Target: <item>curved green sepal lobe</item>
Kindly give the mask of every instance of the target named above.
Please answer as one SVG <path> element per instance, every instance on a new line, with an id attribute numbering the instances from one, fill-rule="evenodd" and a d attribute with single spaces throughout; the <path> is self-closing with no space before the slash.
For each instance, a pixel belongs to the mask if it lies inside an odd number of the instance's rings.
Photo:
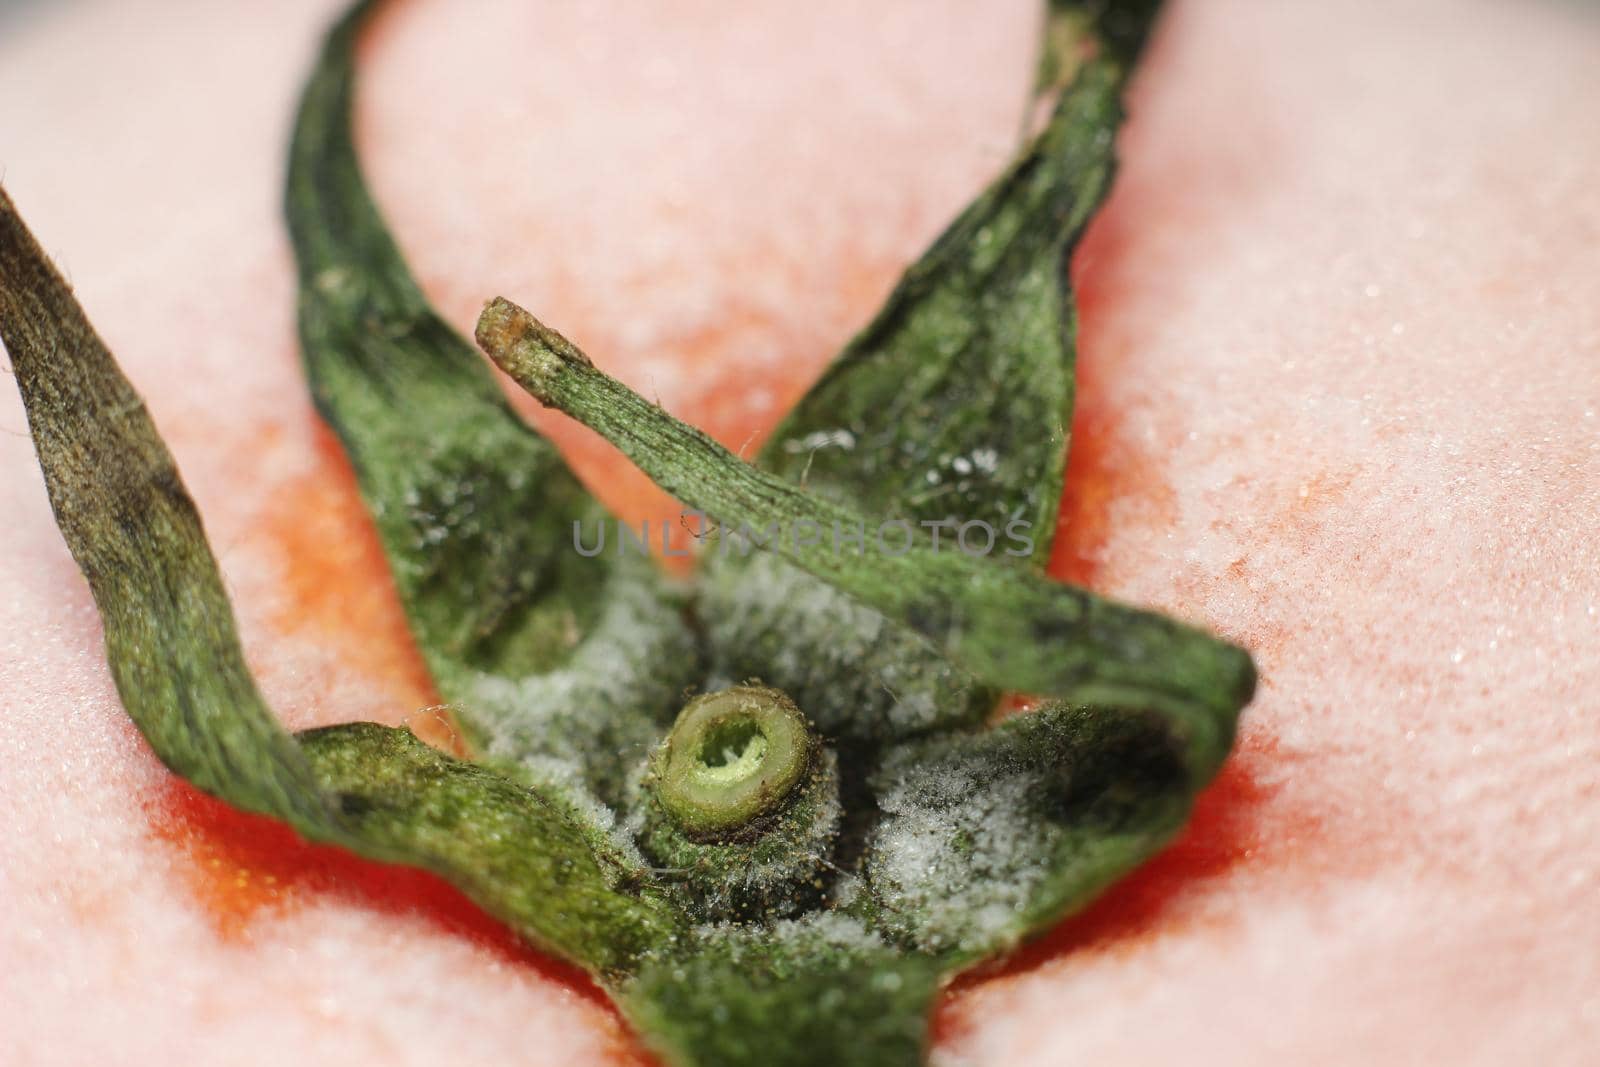
<path id="1" fill-rule="evenodd" d="M 94 596 L 102 618 L 109 666 L 124 706 L 163 763 L 201 789 L 237 807 L 282 819 L 310 839 L 350 843 L 346 827 L 320 791 L 300 752 L 267 708 L 244 663 L 229 603 L 198 514 L 147 411 L 4 191 L 0 189 L 0 330 L 22 395 L 57 523 Z"/>
<path id="2" fill-rule="evenodd" d="M 699 616 L 712 657 L 713 677 L 720 683 L 754 679 L 788 692 L 804 707 L 825 735 L 849 742 L 882 743 L 943 728 L 977 724 L 993 703 L 993 692 L 947 660 L 925 640 L 780 557 L 760 552 L 746 559 L 726 555 L 725 530 L 709 540 L 710 554 L 704 561 Z"/>
<path id="3" fill-rule="evenodd" d="M 836 553 L 829 544 L 780 535 L 766 547 L 925 639 L 985 684 L 1079 702 L 1158 711 L 1165 716 L 1195 780 L 1208 780 L 1231 747 L 1236 716 L 1254 692 L 1255 671 L 1247 653 L 1202 631 L 987 558 L 937 550 L 920 537 L 901 555 Z M 815 529 L 852 528 L 866 521 L 857 514 L 746 464 L 701 432 L 678 421 L 593 367 L 570 343 L 509 301 L 496 299 L 478 323 L 478 341 L 509 374 L 542 401 L 571 415 L 606 437 L 664 489 L 693 508 L 756 528 Z"/>
<path id="4" fill-rule="evenodd" d="M 1059 507 L 1073 395 L 1075 320 L 1068 267 L 1071 252 L 1110 185 L 1114 162 L 1113 135 L 1120 122 L 1121 68 L 1106 61 L 1087 65 L 1043 132 L 997 181 L 973 202 L 903 277 L 876 318 L 849 345 L 778 428 L 759 457 L 759 466 L 869 516 L 917 521 L 983 520 L 1000 529 L 1014 519 L 1026 524 L 1036 561 L 1047 557 Z"/>
<path id="5" fill-rule="evenodd" d="M 670 944 L 683 926 L 682 918 L 660 891 L 636 883 L 638 859 L 623 854 L 608 836 L 593 829 L 586 818 L 557 799 L 524 787 L 480 765 L 453 758 L 418 741 L 409 731 L 370 723 L 356 723 L 302 732 L 297 736 L 323 789 L 338 799 L 342 814 L 364 841 L 442 876 L 537 947 L 605 976 L 630 972 L 644 954 Z"/>
<path id="6" fill-rule="evenodd" d="M 930 959 L 900 953 L 848 916 L 815 912 L 805 918 L 759 927 L 720 926 L 701 928 L 683 952 L 650 961 L 634 980 L 615 989 L 620 1006 L 646 1040 L 671 1067 L 809 1067 L 818 1063 L 846 1067 L 914 1067 L 924 1061 L 930 1006 L 940 986 L 940 967 Z"/>
<path id="7" fill-rule="evenodd" d="M 1160 715 L 1053 704 L 1012 718 L 990 731 L 907 742 L 888 754 L 869 781 L 882 814 L 866 844 L 864 886 L 857 889 L 849 907 L 910 948 L 963 964 L 1007 949 L 1081 907 L 1164 845 L 1186 820 L 1201 781 L 1192 779 L 1179 744 Z"/>
<path id="8" fill-rule="evenodd" d="M 592 523 L 604 514 L 550 445 L 516 416 L 480 355 L 433 311 L 414 281 L 365 186 L 351 136 L 355 39 L 371 4 L 358 4 L 329 34 L 303 95 L 291 149 L 285 206 L 299 269 L 299 321 L 304 361 L 316 403 L 349 454 L 378 530 L 412 628 L 436 682 L 480 752 L 498 761 L 529 760 L 535 779 L 582 781 L 613 801 L 626 768 L 654 742 L 676 692 L 693 678 L 699 655 L 673 600 L 649 566 L 617 564 L 617 557 L 586 558 L 573 549 L 574 523 Z"/>

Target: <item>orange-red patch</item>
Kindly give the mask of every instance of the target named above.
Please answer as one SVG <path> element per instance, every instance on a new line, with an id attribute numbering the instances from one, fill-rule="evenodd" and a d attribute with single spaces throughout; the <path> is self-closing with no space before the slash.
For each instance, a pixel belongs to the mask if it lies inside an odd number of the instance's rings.
<path id="1" fill-rule="evenodd" d="M 191 861 L 186 872 L 189 884 L 221 938 L 248 941 L 252 923 L 263 915 L 286 912 L 316 899 L 345 901 L 376 913 L 416 917 L 603 1001 L 603 995 L 582 971 L 539 954 L 443 880 L 421 870 L 366 861 L 339 848 L 308 844 L 286 826 L 272 819 L 241 812 L 175 778 L 155 803 L 151 821 L 154 834 L 179 850 Z"/>
<path id="2" fill-rule="evenodd" d="M 319 423 L 315 431 L 319 464 L 283 492 L 280 505 L 265 511 L 259 521 L 266 536 L 277 545 L 284 569 L 284 601 L 272 622 L 284 634 L 309 635 L 335 650 L 340 660 L 367 677 L 382 680 L 395 706 L 418 709 L 440 703 L 410 634 L 377 533 L 361 501 L 353 473 L 334 435 Z"/>
<path id="3" fill-rule="evenodd" d="M 1122 416 L 1108 406 L 1098 386 L 1102 361 L 1086 353 L 1079 358 L 1077 403 L 1072 424 L 1064 491 L 1059 514 L 1059 525 L 1048 565 L 1049 574 L 1075 584 L 1092 586 L 1098 577 L 1112 534 L 1112 504 L 1133 502 L 1151 511 L 1156 521 L 1175 514 L 1174 493 L 1162 476 L 1158 464 L 1122 431 Z"/>

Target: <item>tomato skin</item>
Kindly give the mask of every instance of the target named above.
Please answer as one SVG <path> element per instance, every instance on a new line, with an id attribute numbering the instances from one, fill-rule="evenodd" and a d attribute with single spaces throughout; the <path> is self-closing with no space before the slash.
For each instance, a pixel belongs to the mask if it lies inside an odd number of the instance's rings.
<path id="1" fill-rule="evenodd" d="M 943 1054 L 976 1062 L 1582 1062 L 1591 1048 L 1595 789 L 1595 658 L 1597 466 L 1592 233 L 1600 45 L 1591 20 L 1557 6 L 1439 2 L 1251 5 L 1175 4 L 1135 92 L 1117 192 L 1075 261 L 1083 312 L 1076 438 L 1053 574 L 1215 625 L 1257 653 L 1264 681 L 1234 757 L 1173 849 L 999 972 L 963 983 L 939 1016 Z M 407 0 L 376 27 L 361 121 L 374 184 L 429 292 L 464 330 L 495 291 L 535 304 L 610 369 L 745 453 L 884 295 L 898 270 L 1005 157 L 1026 81 L 1031 5 L 746 5 L 700 20 L 487 0 L 470 20 L 444 0 Z M 0 388 L 0 509 L 9 518 L 1 570 L 0 779 L 1 972 L 0 1015 L 27 1021 L 7 1061 L 151 1062 L 207 1054 L 231 1062 L 451 1059 L 588 1063 L 632 1055 L 614 1015 L 572 976 L 529 957 L 439 883 L 310 848 L 174 784 L 125 721 L 106 678 L 93 609 L 53 526 L 15 397 Z M 8 23 L 0 44 L 0 99 L 31 101 L 0 113 L 6 183 L 147 399 L 201 505 L 268 697 L 294 727 L 357 717 L 402 723 L 432 702 L 344 465 L 311 414 L 295 356 L 290 268 L 277 207 L 288 108 L 332 1 L 172 8 L 83 0 Z M 590 435 L 533 411 L 609 501 L 634 520 L 677 513 Z"/>

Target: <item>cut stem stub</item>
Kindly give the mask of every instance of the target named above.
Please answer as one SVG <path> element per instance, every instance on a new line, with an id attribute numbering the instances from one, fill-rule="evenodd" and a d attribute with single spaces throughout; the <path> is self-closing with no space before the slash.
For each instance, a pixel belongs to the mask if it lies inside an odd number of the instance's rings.
<path id="1" fill-rule="evenodd" d="M 700 696 L 685 706 L 656 758 L 657 792 L 661 805 L 683 832 L 699 838 L 731 835 L 777 810 L 809 771 L 816 743 L 805 717 L 785 693 L 764 687 L 738 686 Z"/>

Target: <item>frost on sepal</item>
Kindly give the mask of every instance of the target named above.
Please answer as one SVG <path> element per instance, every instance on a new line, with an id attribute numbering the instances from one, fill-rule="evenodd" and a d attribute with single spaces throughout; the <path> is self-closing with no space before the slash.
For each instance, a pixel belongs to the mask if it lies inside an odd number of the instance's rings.
<path id="1" fill-rule="evenodd" d="M 869 838 L 864 865 L 866 884 L 849 906 L 908 947 L 959 963 L 1004 950 L 1090 902 L 1100 891 L 1158 850 L 1185 821 L 1199 783 L 1189 776 L 1179 740 L 1157 714 L 1052 703 L 985 732 L 907 743 L 888 754 L 869 781 L 883 815 Z"/>
<path id="2" fill-rule="evenodd" d="M 952 664 L 927 641 L 810 574 L 764 551 L 746 560 L 714 540 L 705 561 L 701 615 L 717 678 L 732 680 L 754 678 L 790 694 L 825 735 L 846 741 L 887 742 L 931 731 L 977 724 L 992 706 L 995 693 Z"/>
<path id="3" fill-rule="evenodd" d="M 834 912 L 812 912 L 803 918 L 756 926 L 723 925 L 696 929 L 676 952 L 649 960 L 634 979 L 615 989 L 621 1008 L 650 1046 L 672 1067 L 815 1067 L 915 1067 L 924 1061 L 930 1005 L 940 986 L 940 967 L 928 958 L 903 954 L 856 919 Z"/>
<path id="4" fill-rule="evenodd" d="M 631 558 L 618 559 L 595 595 L 595 615 L 566 654 L 565 661 L 546 671 L 510 677 L 487 671 L 453 674 L 458 713 L 477 757 L 529 782 L 582 792 L 602 805 L 620 806 L 626 780 L 662 736 L 686 686 L 697 679 L 701 655 L 697 638 L 685 621 L 686 599 L 664 583 L 649 560 Z"/>
<path id="5" fill-rule="evenodd" d="M 649 949 L 671 941 L 685 921 L 659 891 L 642 887 L 640 865 L 561 796 L 527 789 L 476 765 L 455 760 L 420 743 L 409 732 L 365 723 L 288 736 L 261 697 L 238 645 L 235 621 L 195 506 L 147 412 L 60 277 L 0 189 L 0 333 L 13 362 L 58 522 L 95 595 L 104 625 L 108 663 L 128 714 L 162 760 L 191 783 L 239 808 L 280 818 L 309 839 L 339 844 L 364 857 L 434 870 L 545 949 L 605 975 L 626 971 Z"/>

